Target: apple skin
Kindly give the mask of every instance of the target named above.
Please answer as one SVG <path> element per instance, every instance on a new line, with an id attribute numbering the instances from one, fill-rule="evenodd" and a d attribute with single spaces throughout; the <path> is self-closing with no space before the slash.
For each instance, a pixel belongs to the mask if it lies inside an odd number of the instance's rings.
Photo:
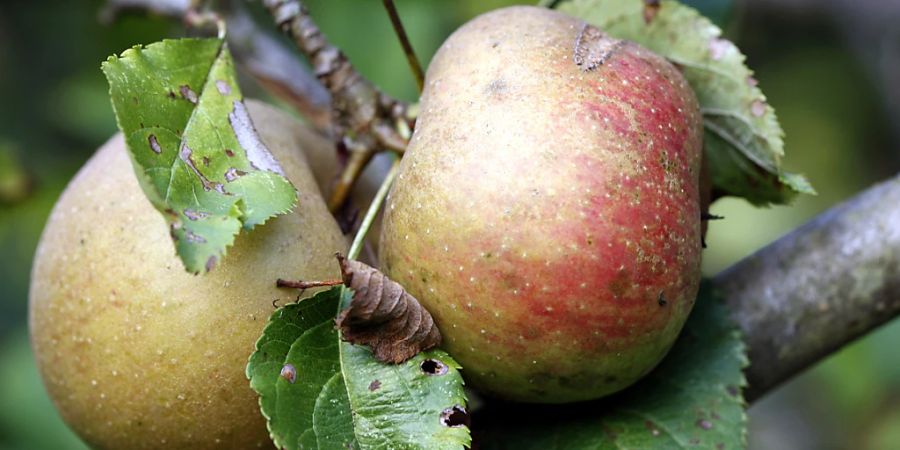
<path id="1" fill-rule="evenodd" d="M 298 192 L 298 205 L 292 213 L 274 218 L 249 232 L 242 232 L 221 263 L 208 274 L 196 276 L 187 273 L 176 255 L 164 217 L 153 208 L 140 189 L 120 133 L 101 148 L 71 182 L 53 210 L 37 250 L 30 293 L 30 327 L 33 348 L 46 388 L 65 421 L 94 449 L 140 449 L 271 448 L 265 421 L 245 374 L 246 363 L 274 308 L 273 303 L 284 304 L 296 299 L 296 291 L 275 288 L 275 279 L 332 279 L 340 276 L 333 254 L 347 249 L 347 242 L 326 207 L 301 150 L 308 130 L 285 114 L 260 103 L 248 102 L 248 107 L 263 140 L 279 160 Z"/>
<path id="2" fill-rule="evenodd" d="M 702 128 L 696 97 L 677 69 L 662 58 L 632 43 L 622 43 L 602 66 L 585 72 L 573 62 L 573 48 L 584 23 L 563 14 L 538 7 L 510 7 L 479 16 L 456 31 L 442 46 L 429 66 L 417 126 L 387 202 L 380 252 L 383 270 L 422 302 L 436 319 L 444 338 L 443 346 L 462 364 L 467 382 L 486 393 L 518 401 L 558 403 L 595 399 L 624 389 L 650 371 L 670 349 L 693 305 L 700 281 L 701 226 L 699 198 Z"/>

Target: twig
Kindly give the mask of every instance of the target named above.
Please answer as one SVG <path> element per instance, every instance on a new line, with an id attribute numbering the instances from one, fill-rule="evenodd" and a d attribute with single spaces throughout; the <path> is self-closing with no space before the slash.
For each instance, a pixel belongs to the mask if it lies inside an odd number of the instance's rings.
<path id="1" fill-rule="evenodd" d="M 375 195 L 365 215 L 358 231 L 351 245 L 347 258 L 352 259 L 356 259 L 365 242 L 365 238 L 374 221 L 387 194 L 396 176 L 399 169 L 399 160 L 395 160 L 381 185 Z"/>
<path id="2" fill-rule="evenodd" d="M 414 121 L 407 115 L 407 105 L 382 93 L 356 70 L 341 51 L 328 42 L 301 2 L 297 0 L 263 0 L 263 5 L 267 8 L 279 27 L 293 39 L 295 43 L 311 62 L 316 76 L 332 95 L 332 126 L 339 150 L 347 153 L 347 165 L 327 203 L 332 212 L 338 211 L 348 197 L 353 185 L 365 166 L 375 153 L 382 150 L 404 151 L 408 142 L 408 136 L 404 136 L 403 131 L 412 127 Z"/>
<path id="3" fill-rule="evenodd" d="M 850 342 L 900 314 L 900 206 L 900 176 L 875 186 L 827 212 L 716 276 L 714 280 L 726 298 L 734 319 L 742 330 L 749 348 L 750 366 L 745 370 L 750 385 L 745 394 L 748 401 L 752 402 L 781 383 Z"/>
<path id="4" fill-rule="evenodd" d="M 280 278 L 276 280 L 276 286 L 286 288 L 305 289 L 319 287 L 329 287 L 343 284 L 343 280 L 333 280 L 301 281 L 285 280 Z"/>
<path id="5" fill-rule="evenodd" d="M 420 94 L 424 88 L 424 73 L 421 65 L 417 57 L 400 18 L 393 0 L 383 0 L 384 6 L 390 18 L 392 25 L 404 51 L 409 65 L 417 84 Z"/>
<path id="6" fill-rule="evenodd" d="M 276 38 L 278 36 L 264 30 L 252 19 L 241 1 L 234 1 L 226 15 L 226 22 L 229 28 L 228 42 L 236 61 L 249 72 L 262 87 L 286 101 L 315 127 L 324 133 L 330 133 L 331 123 L 331 97 L 329 93 L 310 72 L 290 44 Z"/>

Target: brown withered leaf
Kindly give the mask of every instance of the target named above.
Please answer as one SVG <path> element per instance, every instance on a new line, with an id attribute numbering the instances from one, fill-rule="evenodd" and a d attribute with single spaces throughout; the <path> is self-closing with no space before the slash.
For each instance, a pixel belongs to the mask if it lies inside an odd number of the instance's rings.
<path id="1" fill-rule="evenodd" d="M 338 255 L 344 284 L 354 291 L 350 305 L 339 313 L 336 322 L 344 340 L 356 344 L 368 345 L 372 348 L 374 355 L 379 361 L 397 364 L 402 363 L 420 352 L 438 346 L 441 341 L 441 335 L 429 312 L 411 295 L 405 291 L 401 285 L 391 280 L 378 270 L 360 262 L 346 259 Z"/>
<path id="2" fill-rule="evenodd" d="M 573 59 L 576 65 L 580 67 L 582 71 L 591 71 L 604 64 L 612 54 L 624 44 L 624 41 L 613 38 L 603 32 L 598 28 L 585 22 L 575 41 Z"/>

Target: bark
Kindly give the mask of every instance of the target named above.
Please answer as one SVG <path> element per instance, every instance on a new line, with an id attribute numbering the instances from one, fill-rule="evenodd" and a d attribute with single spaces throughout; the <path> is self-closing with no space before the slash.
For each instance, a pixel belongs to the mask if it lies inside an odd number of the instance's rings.
<path id="1" fill-rule="evenodd" d="M 718 275 L 714 280 L 723 293 L 732 312 L 732 316 L 743 332 L 749 349 L 750 366 L 745 370 L 750 385 L 745 394 L 747 401 L 752 402 L 771 389 L 852 341 L 900 314 L 900 175 L 873 187 L 828 211 Z"/>

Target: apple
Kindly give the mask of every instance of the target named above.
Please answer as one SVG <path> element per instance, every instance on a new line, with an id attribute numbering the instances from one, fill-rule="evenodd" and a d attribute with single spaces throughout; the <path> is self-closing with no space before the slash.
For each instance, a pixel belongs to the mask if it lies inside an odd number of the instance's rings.
<path id="1" fill-rule="evenodd" d="M 99 449 L 202 448 L 251 448 L 271 446 L 265 422 L 245 374 L 246 362 L 276 305 L 296 300 L 296 292 L 275 288 L 275 279 L 330 279 L 340 276 L 333 254 L 347 249 L 347 242 L 326 207 L 302 150 L 309 145 L 311 132 L 285 114 L 258 102 L 248 102 L 248 107 L 262 139 L 279 161 L 299 194 L 295 210 L 239 235 L 222 262 L 208 274 L 196 276 L 187 273 L 175 252 L 164 217 L 152 207 L 139 186 L 121 135 L 116 135 L 99 150 L 71 182 L 53 210 L 37 250 L 30 293 L 30 325 L 33 348 L 46 388 L 65 421 L 91 446 Z"/>
<path id="2" fill-rule="evenodd" d="M 429 309 L 444 336 L 444 347 L 462 364 L 467 382 L 489 394 L 519 401 L 557 403 L 594 399 L 622 390 L 652 370 L 671 347 L 693 305 L 700 281 L 701 221 L 699 185 L 703 126 L 695 95 L 678 70 L 662 58 L 634 43 L 616 40 L 577 19 L 544 8 L 520 6 L 496 10 L 476 18 L 459 29 L 442 45 L 428 69 L 417 125 L 387 202 L 380 248 L 381 268 Z"/>

